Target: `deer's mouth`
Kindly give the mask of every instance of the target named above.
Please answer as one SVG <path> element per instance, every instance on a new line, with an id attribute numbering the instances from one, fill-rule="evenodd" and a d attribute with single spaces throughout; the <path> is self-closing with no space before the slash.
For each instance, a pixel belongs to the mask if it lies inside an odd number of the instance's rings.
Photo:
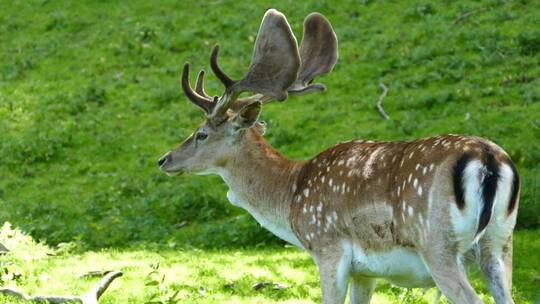
<path id="1" fill-rule="evenodd" d="M 163 171 L 169 176 L 178 176 L 183 174 L 184 172 L 183 170 L 179 170 L 177 171 Z"/>
<path id="2" fill-rule="evenodd" d="M 173 166 L 171 166 L 167 161 L 159 166 L 160 170 L 167 174 L 169 176 L 175 176 L 183 174 L 186 171 L 182 168 L 176 168 Z"/>
<path id="3" fill-rule="evenodd" d="M 161 166 L 160 169 L 169 176 L 175 176 L 182 175 L 186 171 L 182 169 L 178 169 L 164 168 L 164 166 Z"/>

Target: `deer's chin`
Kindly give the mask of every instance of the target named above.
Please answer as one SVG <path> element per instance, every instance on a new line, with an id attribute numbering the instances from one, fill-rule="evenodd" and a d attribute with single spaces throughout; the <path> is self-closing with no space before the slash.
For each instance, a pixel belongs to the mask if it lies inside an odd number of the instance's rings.
<path id="1" fill-rule="evenodd" d="M 185 172 L 181 170 L 178 171 L 165 171 L 165 172 L 167 175 L 172 177 L 173 176 L 178 176 L 183 174 Z"/>
<path id="2" fill-rule="evenodd" d="M 181 169 L 168 169 L 161 167 L 160 169 L 166 174 L 169 176 L 178 176 L 183 174 L 184 172 L 185 174 L 185 170 Z"/>

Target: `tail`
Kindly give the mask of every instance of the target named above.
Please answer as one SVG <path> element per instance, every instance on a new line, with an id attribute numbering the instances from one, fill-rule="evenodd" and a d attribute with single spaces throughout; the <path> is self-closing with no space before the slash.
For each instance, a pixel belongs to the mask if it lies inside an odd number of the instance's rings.
<path id="1" fill-rule="evenodd" d="M 485 143 L 480 143 L 483 151 L 480 155 L 480 159 L 471 153 L 465 153 L 459 158 L 454 167 L 453 173 L 454 191 L 457 205 L 460 210 L 464 208 L 466 203 L 475 204 L 466 200 L 466 194 L 469 187 L 480 187 L 477 189 L 482 205 L 479 213 L 478 226 L 476 235 L 480 234 L 487 226 L 492 216 L 494 202 L 501 177 L 501 167 L 503 163 L 509 166 L 512 172 L 512 182 L 510 199 L 508 205 L 507 213 L 511 214 L 514 210 L 517 204 L 520 185 L 520 179 L 513 162 L 505 155 L 498 158 L 492 146 Z M 464 182 L 467 179 L 471 179 L 470 174 L 478 182 L 468 184 Z M 481 161 L 475 166 L 471 165 L 474 160 Z"/>

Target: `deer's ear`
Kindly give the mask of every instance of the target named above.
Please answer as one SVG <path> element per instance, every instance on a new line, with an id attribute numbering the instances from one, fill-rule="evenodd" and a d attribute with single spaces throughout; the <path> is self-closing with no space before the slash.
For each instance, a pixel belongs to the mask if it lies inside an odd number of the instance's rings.
<path id="1" fill-rule="evenodd" d="M 257 101 L 247 105 L 240 109 L 237 115 L 234 119 L 233 124 L 235 130 L 239 130 L 248 128 L 252 126 L 257 120 L 261 110 L 261 103 Z"/>

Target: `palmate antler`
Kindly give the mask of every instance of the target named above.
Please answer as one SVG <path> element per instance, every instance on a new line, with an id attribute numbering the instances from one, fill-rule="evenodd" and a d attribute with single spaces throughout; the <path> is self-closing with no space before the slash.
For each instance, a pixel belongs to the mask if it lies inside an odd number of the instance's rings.
<path id="1" fill-rule="evenodd" d="M 191 88 L 189 81 L 189 64 L 185 64 L 182 77 L 182 87 L 186 96 L 195 104 L 203 109 L 210 120 L 218 123 L 223 121 L 223 117 L 230 108 L 235 112 L 248 104 L 255 102 L 267 103 L 273 100 L 283 101 L 291 94 L 305 94 L 311 92 L 324 90 L 325 86 L 321 84 L 312 84 L 313 78 L 330 72 L 338 59 L 337 38 L 328 20 L 320 14 L 314 13 L 307 16 L 304 22 L 304 30 L 301 46 L 299 52 L 296 39 L 284 15 L 276 10 L 271 9 L 266 12 L 260 27 L 255 44 L 251 65 L 245 77 L 239 80 L 233 80 L 221 69 L 217 61 L 219 46 L 214 46 L 210 59 L 210 64 L 213 72 L 226 88 L 221 97 L 211 97 L 204 92 L 204 71 L 200 71 L 197 80 L 195 91 Z M 252 91 L 254 95 L 239 100 L 238 96 L 244 91 Z"/>

